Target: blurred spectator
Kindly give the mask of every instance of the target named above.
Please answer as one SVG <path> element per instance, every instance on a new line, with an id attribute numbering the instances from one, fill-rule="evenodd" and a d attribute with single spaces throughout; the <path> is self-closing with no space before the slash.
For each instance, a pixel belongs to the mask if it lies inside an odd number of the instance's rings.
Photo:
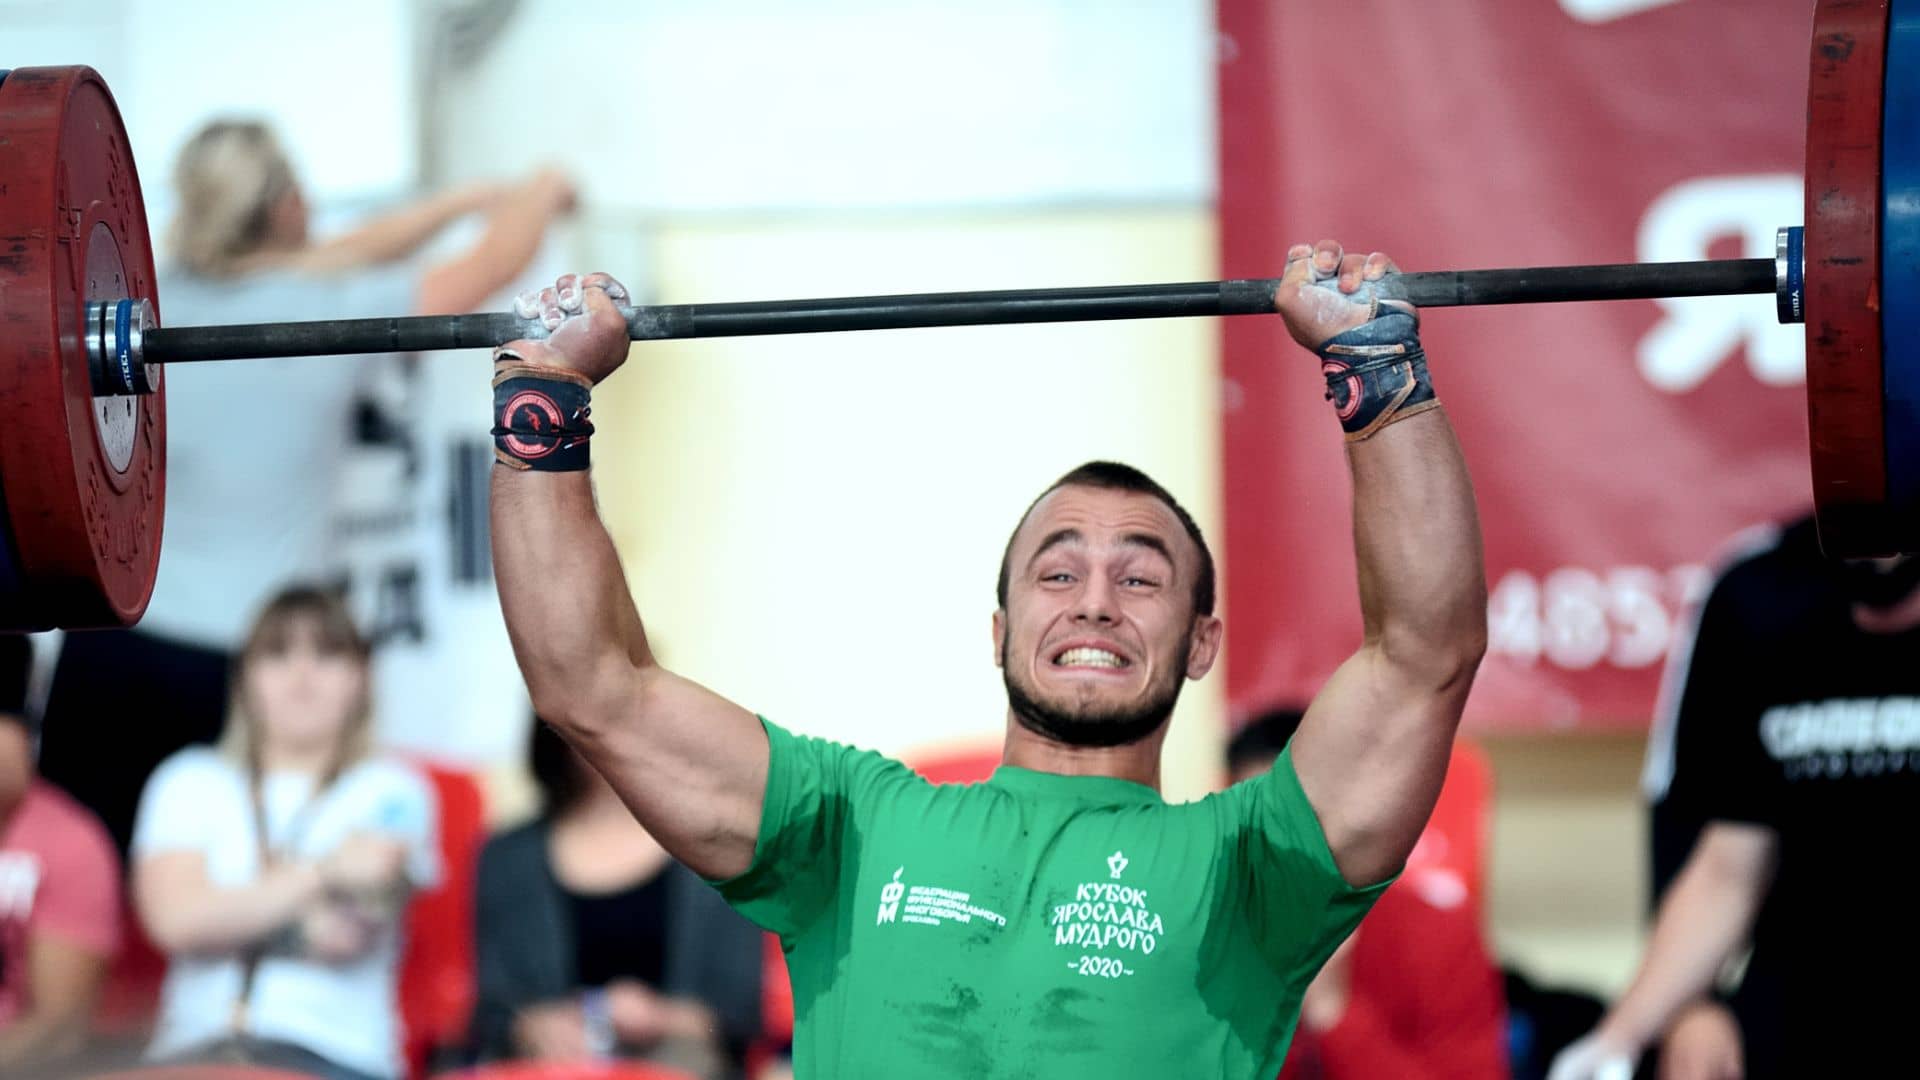
<path id="1" fill-rule="evenodd" d="M 1357 1080 L 1386 1077 L 1408 1080 L 1497 1080 L 1508 1075 L 1502 976 L 1488 957 L 1470 884 L 1452 873 L 1421 879 L 1418 846 L 1403 877 L 1385 892 L 1351 936 L 1336 950 L 1306 991 L 1294 1040 L 1281 1073 L 1282 1080 Z M 1229 778 L 1236 783 L 1269 770 L 1303 718 L 1298 709 L 1275 709 L 1256 718 L 1237 734 L 1228 747 Z M 1419 843 L 1434 845 L 1438 818 Z M 1473 839 L 1458 836 L 1450 846 L 1469 846 Z"/>
<path id="2" fill-rule="evenodd" d="M 227 659 L 244 631 L 252 604 L 285 581 L 324 579 L 341 571 L 332 561 L 336 499 L 359 408 L 380 374 L 399 367 L 391 356 L 299 358 L 169 367 L 168 470 L 164 554 L 150 608 L 137 631 L 66 636 L 48 702 L 43 772 L 100 815 L 124 851 L 131 835 L 135 796 L 157 762 L 183 745 L 211 741 L 220 728 L 227 690 Z M 311 237 L 304 188 L 273 134 L 259 123 L 223 121 L 206 126 L 181 150 L 174 177 L 179 209 L 170 233 L 173 262 L 161 271 L 164 322 L 203 325 L 471 311 L 510 284 L 534 257 L 551 222 L 574 203 L 567 178 L 549 170 L 518 184 L 462 187 L 375 218 L 350 232 L 323 240 Z M 477 238 L 449 258 L 423 263 L 421 250 L 451 223 L 476 214 L 484 223 Z M 109 738 L 117 751 L 108 757 L 95 752 Z"/>
<path id="3" fill-rule="evenodd" d="M 617 1056 L 648 1060 L 710 1078 L 735 1075 L 746 1045 L 759 1034 L 763 935 L 689 870 L 672 860 L 636 820 L 603 778 L 574 753 L 549 726 L 535 720 L 530 739 L 531 770 L 543 796 L 539 818 L 491 840 L 482 853 L 478 880 L 477 951 L 480 986 L 472 1032 L 481 1057 L 571 1060 Z"/>
<path id="4" fill-rule="evenodd" d="M 1691 637 L 1679 643 L 1649 750 L 1647 790 L 1654 803 L 1654 880 L 1661 898 L 1641 969 L 1596 1030 L 1555 1062 L 1554 1079 L 1606 1076 L 1665 1036 L 1659 1075 L 1675 1079 L 1892 1075 L 1912 1012 L 1911 973 L 1920 962 L 1920 942 L 1911 931 L 1913 899 L 1920 882 L 1908 831 L 1920 807 L 1920 558 L 1831 562 L 1821 555 L 1812 519 L 1754 535 L 1711 587 Z M 1726 1009 L 1709 999 L 1717 983 L 1749 943 L 1752 955 Z"/>
<path id="5" fill-rule="evenodd" d="M 34 734 L 26 718 L 25 696 L 31 646 L 24 635 L 0 635 L 0 1075 L 8 1075 L 70 1055 L 81 1049 L 92 1008 L 119 940 L 122 896 L 119 859 L 99 822 L 55 786 L 34 776 Z"/>
<path id="6" fill-rule="evenodd" d="M 410 889 L 430 884 L 438 874 L 432 795 L 413 770 L 369 756 L 369 651 L 337 597 L 318 590 L 295 587 L 273 597 L 255 623 L 237 659 L 229 720 L 219 748 L 188 747 L 162 763 L 143 793 L 134 841 L 134 895 L 144 927 L 170 960 L 150 1057 L 192 1061 L 243 1061 L 343 1080 L 395 1077 L 401 1071 L 395 1001 L 399 915 Z"/>

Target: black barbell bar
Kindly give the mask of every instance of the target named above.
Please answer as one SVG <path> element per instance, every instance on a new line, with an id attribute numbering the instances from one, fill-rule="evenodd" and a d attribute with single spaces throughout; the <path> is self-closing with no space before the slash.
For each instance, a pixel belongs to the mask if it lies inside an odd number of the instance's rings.
<path id="1" fill-rule="evenodd" d="M 630 337 L 635 341 L 968 325 L 1270 314 L 1279 279 L 1233 279 L 1221 281 L 1124 286 L 933 293 L 755 302 L 642 306 L 625 309 Z M 145 305 L 135 300 L 95 304 L 89 344 L 94 354 L 97 393 L 137 393 L 145 388 L 144 365 L 258 358 L 490 348 L 516 339 L 546 337 L 544 325 L 511 312 L 188 327 L 151 327 Z M 1397 275 L 1408 299 L 1419 308 L 1776 293 L 1785 319 L 1791 304 L 1797 312 L 1800 260 L 1787 258 L 1789 233 L 1797 244 L 1798 230 L 1782 230 L 1780 258 L 1422 272 Z"/>

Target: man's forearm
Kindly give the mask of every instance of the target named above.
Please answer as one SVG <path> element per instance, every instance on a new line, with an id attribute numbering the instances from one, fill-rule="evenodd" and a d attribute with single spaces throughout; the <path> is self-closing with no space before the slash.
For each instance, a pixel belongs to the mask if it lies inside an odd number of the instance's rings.
<path id="1" fill-rule="evenodd" d="M 1294 765 L 1345 879 L 1353 885 L 1373 885 L 1402 868 L 1438 798 L 1459 717 L 1486 641 L 1486 598 L 1481 540 L 1472 489 L 1458 441 L 1429 381 L 1415 313 L 1396 297 L 1385 254 L 1345 255 L 1329 240 L 1315 247 L 1294 245 L 1275 301 L 1293 338 L 1318 354 L 1328 402 L 1346 435 L 1353 494 L 1353 532 L 1365 637 L 1361 648 L 1332 674 L 1309 708 L 1292 745 Z"/>
<path id="2" fill-rule="evenodd" d="M 491 527 L 496 579 L 509 633 L 537 712 L 550 722 L 576 724 L 592 715 L 606 695 L 620 693 L 632 673 L 653 661 L 611 539 L 599 517 L 587 472 L 542 473 L 497 466 L 493 469 Z"/>
<path id="3" fill-rule="evenodd" d="M 1750 872 L 1732 872 L 1696 851 L 1660 906 L 1644 959 L 1631 985 L 1609 1012 L 1601 1027 L 1629 1045 L 1642 1047 L 1654 1041 L 1684 1006 L 1710 992 L 1722 968 L 1747 938 L 1766 887 L 1766 878 Z"/>
<path id="4" fill-rule="evenodd" d="M 1397 669 L 1447 685 L 1470 675 L 1483 650 L 1486 633 L 1486 590 L 1482 544 L 1472 485 L 1457 438 L 1443 410 L 1436 407 L 1387 426 L 1367 438 L 1348 443 L 1354 496 L 1354 535 L 1365 636 Z"/>

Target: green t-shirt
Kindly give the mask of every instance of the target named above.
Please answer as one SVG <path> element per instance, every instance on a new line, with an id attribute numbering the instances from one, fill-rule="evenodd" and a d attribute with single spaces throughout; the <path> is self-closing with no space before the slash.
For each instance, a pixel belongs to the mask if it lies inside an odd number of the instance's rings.
<path id="1" fill-rule="evenodd" d="M 764 721 L 772 757 L 752 867 L 716 887 L 743 915 L 780 936 L 788 957 L 795 1011 L 794 1062 L 798 1078 L 1125 1078 L 1218 1077 L 1270 1080 L 1280 1068 L 1307 984 L 1387 884 L 1356 890 L 1341 878 L 1287 753 L 1264 775 L 1193 803 L 1170 806 L 1151 788 L 1121 779 L 1064 776 L 1004 766 L 983 784 L 935 786 L 885 756 L 790 733 Z"/>

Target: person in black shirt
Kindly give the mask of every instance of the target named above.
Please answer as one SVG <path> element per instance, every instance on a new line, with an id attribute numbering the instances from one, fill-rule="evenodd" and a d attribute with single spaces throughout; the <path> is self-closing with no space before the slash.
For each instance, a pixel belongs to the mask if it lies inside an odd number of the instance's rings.
<path id="1" fill-rule="evenodd" d="M 1809 518 L 1757 538 L 1713 583 L 1691 642 L 1683 642 L 1670 673 L 1669 701 L 1652 740 L 1646 779 L 1655 806 L 1654 879 L 1661 896 L 1650 942 L 1634 981 L 1594 1032 L 1557 1059 L 1551 1080 L 1617 1076 L 1682 1015 L 1695 1027 L 1694 1045 L 1670 1053 L 1661 1075 L 1679 1078 L 1876 1075 L 1909 1054 L 1898 1049 L 1913 1015 L 1912 973 L 1920 963 L 1920 936 L 1913 933 L 1917 875 L 1912 829 L 1920 816 L 1920 558 L 1833 562 L 1823 559 Z M 1730 1001 L 1741 1035 L 1739 1048 L 1712 1049 L 1715 1012 L 1705 1002 L 1727 965 L 1750 943 L 1751 959 Z"/>
<path id="2" fill-rule="evenodd" d="M 481 854 L 476 885 L 478 995 L 470 1033 L 478 1059 L 572 1060 L 617 1057 L 651 1060 L 705 1078 L 733 1076 L 760 1026 L 762 934 L 648 835 L 601 777 L 583 762 L 547 725 L 535 720 L 530 744 L 531 770 L 543 796 L 543 810 L 534 821 L 490 839 Z"/>

